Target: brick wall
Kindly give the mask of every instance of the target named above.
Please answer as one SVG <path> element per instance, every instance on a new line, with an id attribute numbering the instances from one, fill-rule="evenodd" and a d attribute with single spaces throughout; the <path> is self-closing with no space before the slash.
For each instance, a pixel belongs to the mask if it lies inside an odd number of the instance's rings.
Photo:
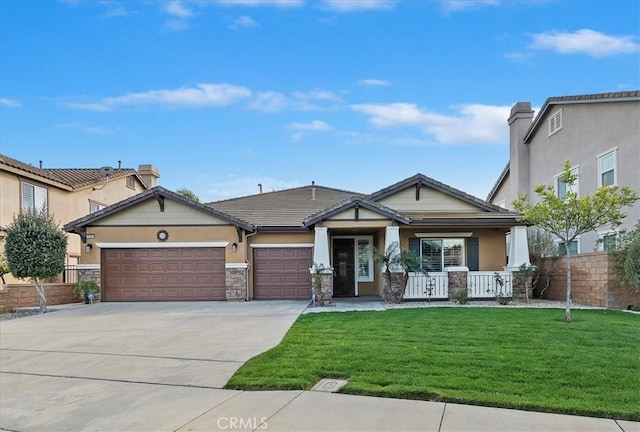
<path id="1" fill-rule="evenodd" d="M 11 284 L 0 287 L 0 305 L 4 312 L 9 312 L 16 308 L 25 307 L 39 307 L 39 297 L 33 285 L 32 284 L 24 285 L 17 285 Z M 48 305 L 55 305 L 73 303 L 79 302 L 79 297 L 73 291 L 75 284 L 65 284 L 58 283 L 54 284 L 44 284 L 45 288 L 45 294 Z"/>
<path id="2" fill-rule="evenodd" d="M 621 309 L 626 309 L 630 305 L 640 302 L 640 292 L 636 292 L 621 279 L 613 265 L 613 257 L 606 252 L 582 254 L 571 257 L 572 271 L 572 302 L 583 305 Z M 544 258 L 555 263 L 552 269 L 549 289 L 545 293 L 548 299 L 566 301 L 566 257 Z"/>

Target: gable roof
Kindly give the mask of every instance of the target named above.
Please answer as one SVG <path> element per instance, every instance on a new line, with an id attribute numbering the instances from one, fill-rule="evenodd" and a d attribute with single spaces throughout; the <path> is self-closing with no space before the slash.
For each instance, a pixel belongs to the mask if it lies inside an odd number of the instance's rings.
<path id="1" fill-rule="evenodd" d="M 69 191 L 81 189 L 88 186 L 101 183 L 104 181 L 105 176 L 101 173 L 99 168 L 39 168 L 9 157 L 5 155 L 0 154 L 0 169 L 13 172 Z M 135 169 L 128 168 L 116 169 L 109 177 L 112 179 L 130 176 L 135 176 L 146 190 L 147 186 Z"/>
<path id="2" fill-rule="evenodd" d="M 413 176 L 366 196 L 367 200 L 377 201 L 410 187 L 418 185 L 425 186 L 467 203 L 483 211 L 490 212 L 496 212 L 503 213 L 508 211 L 498 206 L 496 206 L 485 201 L 426 176 L 419 173 Z"/>
<path id="3" fill-rule="evenodd" d="M 306 218 L 304 221 L 305 226 L 310 226 L 348 209 L 353 208 L 364 208 L 387 217 L 395 221 L 399 221 L 404 223 L 409 224 L 410 220 L 397 211 L 365 198 L 355 196 L 347 199 Z"/>
<path id="4" fill-rule="evenodd" d="M 552 97 L 547 98 L 531 125 L 525 134 L 523 140 L 527 143 L 544 118 L 554 105 L 565 104 L 600 103 L 627 101 L 640 101 L 640 90 L 633 90 L 635 91 L 613 92 L 592 94 Z"/>
<path id="5" fill-rule="evenodd" d="M 502 171 L 492 188 L 488 194 L 486 200 L 487 202 L 491 202 L 498 190 L 505 180 L 508 175 L 510 171 L 510 163 L 508 162 L 505 167 Z"/>
<path id="6" fill-rule="evenodd" d="M 230 199 L 226 200 L 208 203 L 207 206 L 244 220 L 256 227 L 269 229 L 290 228 L 306 229 L 305 221 L 308 217 L 351 197 L 362 197 L 362 195 L 354 192 L 314 185 L 308 185 L 300 187 Z M 312 194 L 315 187 L 315 196 Z"/>
<path id="7" fill-rule="evenodd" d="M 169 199 L 226 221 L 230 224 L 248 231 L 254 231 L 254 227 L 245 221 L 234 217 L 200 203 L 193 201 L 174 192 L 159 186 L 153 188 L 102 209 L 98 211 L 68 223 L 62 228 L 67 232 L 78 234 L 82 236 L 86 230 L 86 227 L 103 218 L 120 211 L 152 198 L 157 199 L 162 207 L 164 199 Z"/>

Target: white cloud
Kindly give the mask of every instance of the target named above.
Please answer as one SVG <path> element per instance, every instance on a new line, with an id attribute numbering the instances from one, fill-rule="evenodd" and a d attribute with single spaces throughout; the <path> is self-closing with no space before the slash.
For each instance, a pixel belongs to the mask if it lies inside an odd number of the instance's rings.
<path id="1" fill-rule="evenodd" d="M 333 129 L 325 122 L 320 120 L 314 120 L 308 123 L 301 123 L 295 122 L 288 125 L 287 128 L 294 130 L 291 136 L 293 141 L 299 141 L 308 132 L 325 132 Z"/>
<path id="2" fill-rule="evenodd" d="M 20 107 L 21 103 L 18 101 L 14 99 L 6 98 L 0 98 L 0 105 L 12 108 Z"/>
<path id="3" fill-rule="evenodd" d="M 319 89 L 315 89 L 308 92 L 294 92 L 294 98 L 301 100 L 315 100 L 324 101 L 341 102 L 343 98 L 341 98 L 334 93 L 326 90 Z"/>
<path id="4" fill-rule="evenodd" d="M 223 106 L 230 105 L 242 99 L 250 98 L 253 94 L 248 88 L 224 84 L 199 84 L 195 87 L 184 88 L 172 90 L 152 90 L 141 93 L 128 93 L 122 96 L 106 98 L 98 102 L 92 103 L 65 103 L 64 105 L 70 108 L 97 111 L 110 111 L 121 106 L 154 105 L 197 108 L 211 106 Z"/>
<path id="5" fill-rule="evenodd" d="M 326 9 L 337 12 L 353 12 L 367 10 L 389 10 L 393 8 L 397 2 L 397 0 L 323 0 L 323 7 Z"/>
<path id="6" fill-rule="evenodd" d="M 99 3 L 107 7 L 108 9 L 104 16 L 109 17 L 123 17 L 127 16 L 131 14 L 131 12 L 125 8 L 122 4 L 116 1 L 110 0 L 101 0 Z"/>
<path id="7" fill-rule="evenodd" d="M 267 176 L 259 175 L 251 175 L 253 176 L 239 177 L 233 176 L 226 180 L 220 182 L 210 183 L 207 187 L 205 192 L 200 194 L 204 202 L 216 201 L 226 199 L 258 194 L 259 190 L 258 184 L 263 184 L 263 192 L 268 192 L 302 186 L 299 182 L 282 180 Z"/>
<path id="8" fill-rule="evenodd" d="M 634 53 L 640 51 L 640 45 L 634 40 L 638 39 L 634 36 L 612 36 L 588 29 L 582 29 L 572 33 L 568 32 L 552 31 L 533 35 L 533 39 L 532 48 L 542 50 L 552 50 L 562 54 L 586 54 L 590 56 L 598 58 L 622 54 Z"/>
<path id="9" fill-rule="evenodd" d="M 193 16 L 193 11 L 189 9 L 184 5 L 182 1 L 178 0 L 167 2 L 163 8 L 164 12 L 165 12 L 173 16 L 181 19 L 185 19 Z"/>
<path id="10" fill-rule="evenodd" d="M 369 122 L 376 126 L 384 128 L 398 128 L 405 127 L 417 129 L 432 137 L 438 142 L 444 144 L 500 144 L 508 142 L 508 130 L 506 123 L 511 106 L 496 106 L 475 104 L 459 105 L 451 107 L 457 111 L 457 115 L 447 115 L 433 112 L 409 103 L 392 103 L 390 104 L 363 104 L 350 106 L 353 110 L 364 113 L 370 116 Z"/>
<path id="11" fill-rule="evenodd" d="M 281 8 L 286 8 L 299 7 L 304 4 L 304 0 L 216 0 L 216 3 L 223 5 L 230 6 L 273 6 Z"/>
<path id="12" fill-rule="evenodd" d="M 358 82 L 359 85 L 364 86 L 391 86 L 390 82 L 386 80 L 376 79 L 363 79 Z"/>
<path id="13" fill-rule="evenodd" d="M 250 109 L 262 112 L 271 113 L 280 111 L 288 106 L 289 102 L 287 97 L 280 93 L 268 91 L 269 92 L 259 92 L 257 95 L 248 105 Z"/>
<path id="14" fill-rule="evenodd" d="M 442 7 L 444 11 L 448 13 L 452 13 L 481 8 L 481 7 L 486 6 L 496 6 L 500 4 L 500 0 L 443 0 L 442 3 Z"/>
<path id="15" fill-rule="evenodd" d="M 259 26 L 259 24 L 249 16 L 241 16 L 238 18 L 232 23 L 227 27 L 231 29 L 248 28 L 255 27 Z"/>
<path id="16" fill-rule="evenodd" d="M 328 131 L 332 129 L 326 122 L 319 120 L 314 120 L 308 123 L 302 123 L 294 122 L 288 125 L 288 128 L 296 130 L 309 131 Z"/>

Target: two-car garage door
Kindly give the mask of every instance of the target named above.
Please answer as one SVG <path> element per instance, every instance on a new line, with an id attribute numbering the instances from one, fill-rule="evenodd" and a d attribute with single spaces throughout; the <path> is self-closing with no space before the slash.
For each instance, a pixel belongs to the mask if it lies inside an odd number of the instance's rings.
<path id="1" fill-rule="evenodd" d="M 225 284 L 225 255 L 224 248 L 154 248 L 102 249 L 102 300 L 107 301 L 163 301 L 226 300 Z"/>

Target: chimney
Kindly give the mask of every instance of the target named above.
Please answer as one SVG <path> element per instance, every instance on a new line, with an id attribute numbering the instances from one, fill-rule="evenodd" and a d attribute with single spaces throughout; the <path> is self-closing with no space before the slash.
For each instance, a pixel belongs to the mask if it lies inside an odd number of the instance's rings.
<path id="1" fill-rule="evenodd" d="M 157 180 L 160 176 L 158 168 L 153 165 L 149 164 L 140 164 L 138 170 L 138 174 L 142 179 L 148 188 L 152 188 L 156 186 Z"/>
<path id="2" fill-rule="evenodd" d="M 262 190 L 263 185 L 260 183 L 257 185 L 259 189 L 259 193 L 262 194 L 263 192 L 263 188 Z"/>
<path id="3" fill-rule="evenodd" d="M 516 199 L 519 193 L 529 194 L 530 190 L 529 179 L 529 172 L 530 168 L 529 157 L 529 147 L 524 141 L 524 137 L 532 123 L 534 115 L 530 102 L 518 102 L 513 106 L 508 122 L 510 133 L 509 186 L 510 190 L 506 203 L 508 208 L 510 208 L 511 202 Z"/>
<path id="4" fill-rule="evenodd" d="M 311 190 L 312 194 L 312 200 L 316 200 L 316 192 L 315 181 L 312 181 L 312 186 Z"/>

